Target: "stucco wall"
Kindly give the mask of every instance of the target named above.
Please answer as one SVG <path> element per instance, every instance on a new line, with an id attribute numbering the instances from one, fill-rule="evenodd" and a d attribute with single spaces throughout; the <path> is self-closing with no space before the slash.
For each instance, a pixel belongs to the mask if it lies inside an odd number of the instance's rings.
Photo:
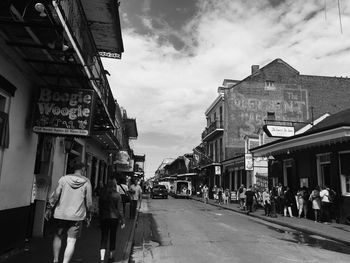
<path id="1" fill-rule="evenodd" d="M 37 135 L 31 131 L 31 114 L 33 93 L 32 88 L 33 84 L 29 80 L 25 78 L 26 74 L 13 64 L 14 58 L 4 51 L 0 45 L 0 74 L 11 82 L 17 89 L 14 97 L 11 97 L 11 103 L 9 113 L 9 127 L 10 139 L 9 148 L 4 150 L 4 154 L 0 178 L 0 210 L 30 205 L 31 196 L 37 140 Z"/>

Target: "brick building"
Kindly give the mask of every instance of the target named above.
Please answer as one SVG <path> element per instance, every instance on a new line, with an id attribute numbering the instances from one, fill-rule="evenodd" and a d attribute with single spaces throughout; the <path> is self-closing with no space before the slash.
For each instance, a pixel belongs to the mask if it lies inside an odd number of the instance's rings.
<path id="1" fill-rule="evenodd" d="M 339 77 L 332 77 L 303 75 L 281 59 L 276 59 L 261 68 L 257 65 L 252 66 L 251 74 L 242 80 L 222 88 L 218 92 L 223 93 L 222 106 L 223 117 L 222 130 L 222 144 L 217 147 L 223 149 L 223 155 L 221 161 L 222 167 L 221 182 L 236 182 L 239 184 L 243 181 L 248 183 L 255 183 L 255 175 L 254 171 L 246 172 L 241 164 L 237 166 L 234 161 L 229 161 L 244 154 L 245 137 L 255 133 L 260 128 L 264 125 L 266 119 L 268 114 L 280 121 L 287 121 L 293 124 L 300 122 L 306 122 L 318 117 L 326 112 L 333 113 L 337 112 L 348 107 L 348 100 L 345 94 L 350 93 L 350 79 Z M 232 190 L 237 186 L 232 185 L 224 185 Z M 210 121 L 206 129 L 212 125 Z M 240 179 L 234 178 L 239 175 Z M 332 91 L 332 96 L 328 95 Z"/>

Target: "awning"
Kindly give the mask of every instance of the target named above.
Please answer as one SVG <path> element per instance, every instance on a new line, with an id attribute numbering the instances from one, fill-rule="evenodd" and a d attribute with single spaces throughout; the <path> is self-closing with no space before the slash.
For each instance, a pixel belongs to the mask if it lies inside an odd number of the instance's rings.
<path id="1" fill-rule="evenodd" d="M 120 23 L 119 10 L 119 5 L 118 1 L 112 0 L 81 0 L 88 21 L 89 27 L 95 40 L 96 46 L 98 50 L 101 57 L 105 57 L 121 59 L 121 54 L 124 50 L 121 31 Z"/>
<path id="2" fill-rule="evenodd" d="M 111 152 L 118 151 L 121 147 L 120 143 L 115 135 L 110 131 L 102 131 L 100 132 L 95 132 L 92 134 L 92 138 L 96 141 L 100 143 L 106 151 Z"/>
<path id="3" fill-rule="evenodd" d="M 330 145 L 328 144 L 345 141 L 350 141 L 350 127 L 346 127 L 340 127 L 315 133 L 290 137 L 286 139 L 282 139 L 271 143 L 254 148 L 250 150 L 255 156 L 269 156 L 274 154 L 283 153 L 294 150 L 298 150 L 312 147 L 313 146 Z"/>
<path id="4" fill-rule="evenodd" d="M 198 174 L 196 173 L 186 173 L 184 174 L 178 174 L 177 177 L 186 177 L 195 176 Z"/>

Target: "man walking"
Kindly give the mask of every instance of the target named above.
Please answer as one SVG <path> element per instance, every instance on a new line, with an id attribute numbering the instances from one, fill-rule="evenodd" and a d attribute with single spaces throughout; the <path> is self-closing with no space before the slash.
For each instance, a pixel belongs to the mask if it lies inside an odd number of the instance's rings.
<path id="1" fill-rule="evenodd" d="M 129 191 L 131 195 L 130 208 L 130 219 L 134 219 L 136 215 L 136 212 L 138 201 L 142 199 L 142 191 L 141 187 L 139 183 L 135 184 L 135 180 L 133 178 L 131 181 L 130 189 Z"/>
<path id="2" fill-rule="evenodd" d="M 64 234 L 67 234 L 67 244 L 65 249 L 63 263 L 68 263 L 72 257 L 75 247 L 76 241 L 79 236 L 82 226 L 82 221 L 90 217 L 90 212 L 92 208 L 92 195 L 91 184 L 88 178 L 84 177 L 85 171 L 85 165 L 82 163 L 78 163 L 74 165 L 74 174 L 69 174 L 60 178 L 58 185 L 51 198 L 50 199 L 49 203 L 52 207 L 56 206 L 53 217 L 56 225 L 56 229 L 53 241 L 53 255 L 54 257 L 53 262 L 55 263 L 59 262 L 59 255 Z"/>
<path id="3" fill-rule="evenodd" d="M 205 184 L 202 189 L 203 198 L 203 202 L 206 203 L 208 203 L 209 195 L 209 189 L 206 184 Z"/>

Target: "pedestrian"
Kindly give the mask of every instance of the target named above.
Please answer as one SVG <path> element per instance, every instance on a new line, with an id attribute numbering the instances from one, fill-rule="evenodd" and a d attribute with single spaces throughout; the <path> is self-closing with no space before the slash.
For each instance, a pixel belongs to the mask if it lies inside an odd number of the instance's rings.
<path id="1" fill-rule="evenodd" d="M 322 190 L 320 191 L 321 207 L 321 219 L 325 224 L 329 224 L 330 222 L 330 218 L 331 204 L 332 206 L 330 195 L 330 189 L 328 186 L 324 186 Z"/>
<path id="2" fill-rule="evenodd" d="M 74 173 L 66 175 L 60 178 L 58 182 L 58 185 L 50 199 L 49 204 L 51 208 L 55 206 L 53 216 L 55 223 L 55 232 L 53 240 L 53 262 L 55 263 L 59 262 L 59 256 L 63 237 L 67 234 L 67 240 L 64 255 L 63 263 L 69 263 L 74 252 L 76 241 L 80 234 L 82 223 L 86 218 L 89 226 L 91 217 L 92 203 L 92 195 L 91 184 L 88 178 L 85 177 L 85 165 L 80 162 L 73 165 Z"/>
<path id="3" fill-rule="evenodd" d="M 288 212 L 288 213 L 291 218 L 293 217 L 292 210 L 292 206 L 294 201 L 294 197 L 289 187 L 287 186 L 285 191 L 284 194 L 284 210 L 283 210 L 285 218 L 287 215 L 287 210 Z"/>
<path id="4" fill-rule="evenodd" d="M 220 206 L 223 202 L 223 189 L 221 185 L 218 189 L 218 200 Z"/>
<path id="5" fill-rule="evenodd" d="M 277 218 L 275 217 L 277 217 L 276 208 L 276 204 L 278 196 L 277 189 L 274 187 L 273 186 L 270 192 L 271 209 L 271 217 Z"/>
<path id="6" fill-rule="evenodd" d="M 307 203 L 309 194 L 308 196 L 307 188 L 304 185 L 302 188 L 301 187 L 297 193 L 297 197 L 298 211 L 298 216 L 300 219 L 302 214 L 303 214 L 305 219 L 307 218 L 308 205 Z"/>
<path id="7" fill-rule="evenodd" d="M 320 187 L 318 186 L 316 186 L 314 190 L 311 193 L 309 199 L 312 203 L 312 208 L 314 211 L 314 216 L 315 222 L 319 222 L 320 220 L 320 214 L 321 204 L 320 191 Z"/>
<path id="8" fill-rule="evenodd" d="M 212 189 L 213 199 L 216 201 L 214 202 L 218 202 L 218 188 L 215 184 L 214 187 Z"/>
<path id="9" fill-rule="evenodd" d="M 238 195 L 240 207 L 241 210 L 244 210 L 245 208 L 245 200 L 246 196 L 245 195 L 246 189 L 243 184 L 242 184 L 238 190 Z"/>
<path id="10" fill-rule="evenodd" d="M 249 216 L 249 213 L 253 212 L 253 204 L 255 199 L 256 201 L 256 196 L 254 191 L 252 190 L 252 186 L 250 186 L 246 191 L 245 193 L 246 197 L 245 203 L 246 205 L 247 213 Z"/>
<path id="11" fill-rule="evenodd" d="M 142 200 L 142 190 L 139 184 L 135 182 L 134 178 L 133 180 L 132 178 L 131 183 L 129 190 L 131 200 L 130 203 L 130 219 L 134 219 L 136 215 L 136 211 L 138 203 L 138 202 Z"/>
<path id="12" fill-rule="evenodd" d="M 209 198 L 208 194 L 209 196 L 209 189 L 206 184 L 202 187 L 202 191 L 203 201 L 206 205 L 208 202 Z"/>
<path id="13" fill-rule="evenodd" d="M 226 188 L 224 191 L 223 196 L 223 200 L 224 204 L 228 204 L 227 205 L 229 204 L 230 196 L 230 190 Z"/>
<path id="14" fill-rule="evenodd" d="M 123 209 L 123 213 L 125 216 L 126 207 L 126 203 L 130 202 L 130 196 L 128 186 L 126 184 L 126 180 L 124 178 L 120 178 L 119 180 L 118 178 L 117 191 L 121 196 Z"/>
<path id="15" fill-rule="evenodd" d="M 283 188 L 282 183 L 279 183 L 277 187 L 277 198 L 276 203 L 277 213 L 282 214 L 283 214 L 284 210 L 283 212 L 284 204 L 284 186 Z"/>
<path id="16" fill-rule="evenodd" d="M 109 262 L 114 262 L 114 253 L 116 246 L 116 240 L 117 230 L 120 222 L 122 230 L 125 226 L 125 222 L 123 210 L 122 205 L 121 195 L 117 190 L 117 186 L 114 180 L 109 180 L 106 186 L 103 190 L 100 196 L 99 201 L 99 212 L 101 233 L 100 254 L 100 263 L 104 262 L 106 250 L 108 242 L 108 236 L 109 238 Z"/>
<path id="17" fill-rule="evenodd" d="M 270 216 L 271 214 L 271 201 L 269 191 L 268 187 L 267 189 L 266 187 L 262 195 L 262 198 L 265 212 L 265 216 Z"/>

